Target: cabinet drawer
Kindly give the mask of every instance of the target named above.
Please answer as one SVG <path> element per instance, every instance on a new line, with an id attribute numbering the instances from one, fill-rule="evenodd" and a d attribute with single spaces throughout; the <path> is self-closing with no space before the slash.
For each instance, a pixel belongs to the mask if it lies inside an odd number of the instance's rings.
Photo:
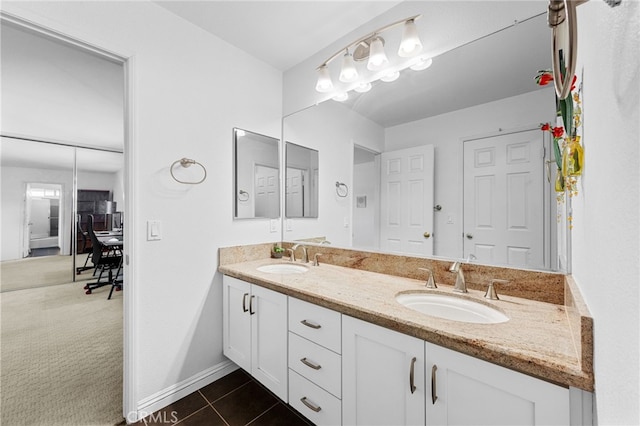
<path id="1" fill-rule="evenodd" d="M 341 356 L 327 349 L 301 337 L 293 333 L 289 333 L 289 368 L 293 370 L 335 396 L 341 398 Z"/>
<path id="2" fill-rule="evenodd" d="M 317 425 L 340 425 L 342 416 L 341 413 L 341 401 L 329 393 L 314 384 L 298 374 L 294 370 L 289 370 L 289 404 L 299 412 Z"/>
<path id="3" fill-rule="evenodd" d="M 289 330 L 337 353 L 341 353 L 341 316 L 338 312 L 290 297 L 289 300 Z"/>

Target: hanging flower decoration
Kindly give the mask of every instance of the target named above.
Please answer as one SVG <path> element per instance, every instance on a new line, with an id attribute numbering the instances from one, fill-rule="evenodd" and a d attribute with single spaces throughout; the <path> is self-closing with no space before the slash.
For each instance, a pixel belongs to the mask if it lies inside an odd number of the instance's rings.
<path id="1" fill-rule="evenodd" d="M 557 102 L 558 111 L 562 118 L 563 127 L 552 127 L 550 123 L 541 124 L 541 131 L 548 131 L 552 134 L 554 154 L 557 170 L 557 177 L 554 190 L 559 193 L 558 201 L 562 201 L 566 189 L 570 197 L 577 195 L 577 181 L 582 172 L 584 156 L 577 130 L 581 125 L 581 116 L 582 112 L 579 91 L 574 93 L 577 77 L 574 75 L 569 96 Z M 554 80 L 553 73 L 548 70 L 540 70 L 535 79 L 537 84 L 543 86 L 549 84 Z"/>

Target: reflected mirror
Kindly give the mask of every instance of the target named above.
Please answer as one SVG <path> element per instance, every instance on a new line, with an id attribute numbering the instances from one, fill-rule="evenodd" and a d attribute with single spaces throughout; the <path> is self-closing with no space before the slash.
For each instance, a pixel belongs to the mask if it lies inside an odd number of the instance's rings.
<path id="1" fill-rule="evenodd" d="M 234 127 L 234 161 L 235 169 L 234 184 L 235 188 L 234 203 L 235 208 L 234 215 L 236 219 L 267 218 L 279 218 L 280 214 L 279 155 L 279 140 L 271 137 L 240 129 Z"/>
<path id="2" fill-rule="evenodd" d="M 318 151 L 288 142 L 286 144 L 286 168 L 285 189 L 286 193 L 285 204 L 285 216 L 288 218 L 318 218 L 318 192 L 319 160 Z"/>
<path id="3" fill-rule="evenodd" d="M 534 79 L 537 71 L 550 68 L 550 34 L 542 7 L 540 14 L 435 57 L 431 68 L 418 72 L 405 69 L 399 79 L 390 83 L 376 81 L 368 93 L 350 93 L 346 102 L 330 100 L 285 117 L 283 131 L 285 140 L 301 140 L 324 151 L 319 167 L 333 179 L 320 182 L 318 190 L 322 213 L 310 227 L 301 221 L 289 220 L 283 230 L 283 239 L 289 241 L 326 239 L 336 246 L 398 253 L 459 259 L 474 255 L 478 263 L 546 270 L 567 270 L 566 257 L 567 236 L 561 236 L 564 225 L 558 218 L 565 205 L 557 205 L 552 176 L 545 176 L 544 161 L 552 161 L 549 136 L 539 130 L 540 123 L 556 121 L 555 94 L 553 88 L 536 86 Z M 401 182 L 389 175 L 416 166 L 430 173 L 417 186 L 410 176 Z M 348 198 L 335 196 L 336 179 L 349 185 Z M 418 148 L 433 149 L 433 156 L 417 161 L 413 150 Z M 407 226 L 401 233 L 385 232 L 385 228 L 397 228 L 401 223 Z M 498 230 L 487 240 L 483 234 L 490 230 Z M 532 241 L 518 237 L 525 234 L 536 236 Z"/>

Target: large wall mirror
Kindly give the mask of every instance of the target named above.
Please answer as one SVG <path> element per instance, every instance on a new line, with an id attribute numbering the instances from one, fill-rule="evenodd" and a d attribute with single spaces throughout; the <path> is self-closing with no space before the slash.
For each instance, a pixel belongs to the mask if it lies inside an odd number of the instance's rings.
<path id="1" fill-rule="evenodd" d="M 284 139 L 302 141 L 324 151 L 318 165 L 330 179 L 321 180 L 318 187 L 320 215 L 312 225 L 292 218 L 283 229 L 283 239 L 288 241 L 325 239 L 335 246 L 457 259 L 472 257 L 479 263 L 543 270 L 568 270 L 566 225 L 560 220 L 568 206 L 557 204 L 551 176 L 545 173 L 545 161 L 553 160 L 549 137 L 539 129 L 540 123 L 556 121 L 556 106 L 554 88 L 537 86 L 534 80 L 537 71 L 551 67 L 549 51 L 550 36 L 543 4 L 539 13 L 514 25 L 435 57 L 431 68 L 418 72 L 406 69 L 399 79 L 391 83 L 375 82 L 369 93 L 349 93 L 350 98 L 343 102 L 330 100 L 285 117 L 283 129 Z M 393 169 L 391 161 L 409 155 L 417 148 L 433 149 L 433 157 L 423 164 L 434 180 L 427 177 L 417 198 L 409 185 L 392 187 L 385 175 Z M 384 227 L 395 226 L 394 220 L 408 223 L 406 239 L 417 244 L 386 245 Z M 348 184 L 350 194 L 345 198 L 336 196 L 335 185 L 336 180 Z M 413 251 L 415 247 L 429 247 L 430 253 Z M 501 4 L 487 5 L 487 13 Z M 483 235 L 492 229 L 491 238 Z"/>
<path id="2" fill-rule="evenodd" d="M 235 174 L 234 179 L 235 194 L 234 199 L 234 218 L 239 219 L 264 218 L 280 218 L 280 193 L 279 140 L 275 138 L 237 128 L 233 128 Z"/>
<path id="3" fill-rule="evenodd" d="M 285 216 L 288 218 L 318 218 L 318 193 L 319 171 L 319 156 L 317 150 L 312 149 L 292 143 L 287 142 L 286 147 L 285 208 Z"/>

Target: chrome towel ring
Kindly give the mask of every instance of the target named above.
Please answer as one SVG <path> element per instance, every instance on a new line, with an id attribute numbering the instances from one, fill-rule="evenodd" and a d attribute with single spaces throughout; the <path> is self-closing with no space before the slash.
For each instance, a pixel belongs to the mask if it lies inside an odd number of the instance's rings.
<path id="1" fill-rule="evenodd" d="M 207 171 L 205 167 L 200 163 L 195 160 L 186 158 L 182 158 L 173 162 L 170 167 L 170 173 L 173 179 L 178 182 L 184 184 L 199 184 L 205 181 L 207 175 Z M 184 181 L 177 178 L 174 174 L 173 168 L 179 163 L 182 167 L 187 168 L 194 164 L 202 167 L 203 175 L 201 179 L 197 181 Z"/>
<path id="2" fill-rule="evenodd" d="M 336 183 L 336 192 L 338 196 L 343 198 L 348 196 L 348 187 L 345 183 L 337 182 Z"/>

